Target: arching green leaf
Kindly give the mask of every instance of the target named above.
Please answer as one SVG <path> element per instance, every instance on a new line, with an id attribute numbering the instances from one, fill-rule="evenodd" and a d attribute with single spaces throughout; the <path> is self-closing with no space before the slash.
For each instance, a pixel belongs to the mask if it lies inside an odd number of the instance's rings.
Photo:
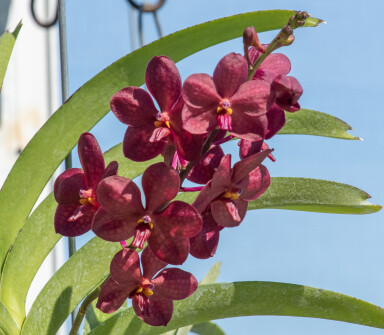
<path id="1" fill-rule="evenodd" d="M 382 208 L 365 200 L 370 197 L 367 193 L 355 187 L 345 184 L 324 180 L 305 178 L 279 177 L 272 178 L 271 185 L 263 195 L 258 199 L 249 203 L 248 209 L 263 209 L 267 208 L 274 209 L 283 209 L 303 211 L 342 214 L 368 214 L 376 212 Z"/>
<path id="2" fill-rule="evenodd" d="M 1 90 L 6 71 L 12 52 L 19 32 L 22 26 L 22 25 L 21 21 L 17 26 L 13 32 L 6 31 L 5 33 L 0 36 L 0 92 L 2 91 Z"/>
<path id="3" fill-rule="evenodd" d="M 111 334 L 116 335 L 130 334 L 151 335 L 159 334 L 183 326 L 224 318 L 255 315 L 269 315 L 292 316 L 319 318 L 346 322 L 380 328 L 384 328 L 384 309 L 361 300 L 335 292 L 299 285 L 269 282 L 236 282 L 203 285 L 189 298 L 175 303 L 175 308 L 173 316 L 167 327 L 152 327 L 144 323 L 136 316 L 131 308 L 109 319 L 104 323 L 94 329 L 90 334 L 95 335 Z"/>
<path id="4" fill-rule="evenodd" d="M 286 123 L 282 129 L 280 130 L 278 134 L 294 134 L 311 135 L 353 140 L 357 140 L 361 139 L 346 132 L 352 129 L 347 123 L 331 115 L 307 109 L 302 109 L 294 113 L 285 112 L 286 118 Z"/>
<path id="5" fill-rule="evenodd" d="M 15 335 L 19 334 L 20 328 L 20 326 L 15 319 L 14 319 L 12 315 L 2 303 L 0 301 L 0 316 L 1 314 L 0 321 L 0 334 L 3 335 Z"/>
<path id="6" fill-rule="evenodd" d="M 197 324 L 196 324 L 192 326 L 191 332 L 196 334 L 203 335 L 225 335 L 225 332 L 216 324 L 212 322 L 205 322 Z"/>

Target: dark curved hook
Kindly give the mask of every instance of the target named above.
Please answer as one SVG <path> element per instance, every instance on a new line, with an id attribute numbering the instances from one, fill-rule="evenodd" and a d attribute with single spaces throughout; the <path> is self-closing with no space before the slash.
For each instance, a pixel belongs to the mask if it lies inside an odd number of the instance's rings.
<path id="1" fill-rule="evenodd" d="M 161 8 L 162 6 L 165 2 L 165 0 L 159 0 L 157 3 L 153 4 L 144 3 L 140 5 L 138 4 L 133 0 L 128 0 L 129 3 L 136 9 L 142 12 L 154 12 Z"/>
<path id="2" fill-rule="evenodd" d="M 31 0 L 30 7 L 32 16 L 36 23 L 42 27 L 46 28 L 50 28 L 52 26 L 57 22 L 58 18 L 58 5 L 57 5 L 55 17 L 50 21 L 46 22 L 42 22 L 41 20 L 37 18 L 35 11 L 35 0 Z"/>

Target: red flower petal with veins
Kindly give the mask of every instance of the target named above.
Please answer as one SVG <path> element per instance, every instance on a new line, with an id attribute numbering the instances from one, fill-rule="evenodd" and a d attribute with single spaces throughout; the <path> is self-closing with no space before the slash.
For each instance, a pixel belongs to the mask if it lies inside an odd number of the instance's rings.
<path id="1" fill-rule="evenodd" d="M 158 112 L 150 95 L 143 89 L 136 87 L 126 87 L 112 96 L 110 103 L 111 109 L 115 115 L 122 123 L 135 127 L 143 126 L 151 122 L 155 121 Z"/>
<path id="2" fill-rule="evenodd" d="M 212 215 L 216 222 L 219 222 L 221 226 L 226 227 L 233 227 L 237 226 L 241 223 L 245 216 L 247 211 L 248 202 L 240 198 L 235 200 L 219 199 L 212 202 L 211 207 Z"/>
<path id="3" fill-rule="evenodd" d="M 97 184 L 103 176 L 105 169 L 105 164 L 103 155 L 98 143 L 93 135 L 89 133 L 84 133 L 79 137 L 78 147 L 78 151 L 81 165 L 82 165 L 85 176 L 86 176 L 88 188 L 95 188 Z"/>
<path id="4" fill-rule="evenodd" d="M 181 94 L 181 78 L 174 62 L 166 56 L 154 56 L 147 65 L 145 76 L 146 85 L 148 89 L 157 102 L 162 112 L 170 111 Z"/>
<path id="5" fill-rule="evenodd" d="M 214 71 L 213 78 L 218 94 L 223 98 L 229 98 L 233 96 L 238 89 L 240 85 L 247 81 L 248 70 L 247 61 L 239 54 L 231 53 L 221 59 L 217 65 Z"/>
<path id="6" fill-rule="evenodd" d="M 154 255 L 150 248 L 146 247 L 141 254 L 141 258 L 143 270 L 143 277 L 146 278 L 152 278 L 162 269 L 168 265 L 169 264 L 165 262 L 154 256 Z"/>
<path id="7" fill-rule="evenodd" d="M 218 246 L 220 235 L 220 231 L 223 227 L 219 226 L 213 218 L 212 214 L 213 213 L 209 212 L 203 215 L 203 224 L 201 232 L 196 236 L 191 238 L 190 241 L 191 246 L 190 250 L 190 254 L 195 257 L 199 259 L 206 259 L 212 257 L 216 252 Z"/>
<path id="8" fill-rule="evenodd" d="M 96 306 L 99 309 L 104 313 L 110 314 L 114 312 L 120 308 L 124 303 L 128 297 L 127 288 L 123 285 L 117 283 L 110 277 L 103 285 L 100 292 Z"/>
<path id="9" fill-rule="evenodd" d="M 137 225 L 137 216 L 127 214 L 123 216 L 107 213 L 103 208 L 99 208 L 95 215 L 93 219 L 92 226 L 92 231 L 99 237 L 107 241 L 114 242 L 119 242 L 127 239 L 133 236 Z"/>
<path id="10" fill-rule="evenodd" d="M 168 166 L 163 163 L 158 163 L 152 165 L 146 169 L 143 175 L 142 179 L 142 183 L 143 189 L 146 199 L 146 210 L 153 212 L 157 210 L 162 207 L 174 198 L 177 194 L 179 190 L 180 186 L 180 180 L 179 175 L 176 170 Z"/>
<path id="11" fill-rule="evenodd" d="M 110 267 L 110 273 L 111 277 L 114 281 L 127 287 L 127 291 L 132 291 L 141 283 L 142 279 L 140 267 L 140 260 L 137 252 L 133 250 L 129 249 L 124 249 L 116 253 L 111 262 Z"/>
<path id="12" fill-rule="evenodd" d="M 150 141 L 154 132 L 156 128 L 151 124 L 143 126 L 139 127 L 128 127 L 125 134 L 123 142 L 123 152 L 124 156 L 134 161 L 146 161 L 151 159 L 157 156 L 162 153 L 167 143 L 164 139 L 156 142 Z"/>
<path id="13" fill-rule="evenodd" d="M 56 201 L 60 204 L 67 205 L 72 204 L 76 204 L 80 201 L 79 189 L 87 189 L 86 177 L 82 170 L 77 168 L 72 168 L 65 171 L 61 174 L 57 178 L 54 185 L 54 196 Z"/>
<path id="14" fill-rule="evenodd" d="M 112 176 L 102 180 L 99 184 L 97 190 L 97 195 L 98 201 L 105 211 L 122 215 L 126 213 L 136 213 L 141 216 L 144 211 L 141 201 L 141 195 L 140 190 L 134 182 L 128 178 L 117 176 Z"/>
<path id="15" fill-rule="evenodd" d="M 197 289 L 198 285 L 197 281 L 195 277 L 189 273 L 177 268 L 170 268 L 162 270 L 151 282 L 155 285 L 156 293 L 157 293 L 168 299 L 173 300 L 180 300 L 184 299 L 188 297 Z"/>

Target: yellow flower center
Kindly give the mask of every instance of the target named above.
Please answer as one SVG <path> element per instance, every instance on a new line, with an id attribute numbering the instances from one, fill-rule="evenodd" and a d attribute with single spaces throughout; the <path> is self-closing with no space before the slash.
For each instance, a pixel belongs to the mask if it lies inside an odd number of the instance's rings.
<path id="1" fill-rule="evenodd" d="M 152 290 L 148 288 L 144 288 L 140 286 L 135 292 L 136 293 L 141 293 L 145 295 L 145 296 L 149 296 L 153 295 L 153 291 Z"/>
<path id="2" fill-rule="evenodd" d="M 225 198 L 233 200 L 235 200 L 239 198 L 239 194 L 238 193 L 234 193 L 226 191 L 226 192 L 222 194 L 222 197 Z"/>

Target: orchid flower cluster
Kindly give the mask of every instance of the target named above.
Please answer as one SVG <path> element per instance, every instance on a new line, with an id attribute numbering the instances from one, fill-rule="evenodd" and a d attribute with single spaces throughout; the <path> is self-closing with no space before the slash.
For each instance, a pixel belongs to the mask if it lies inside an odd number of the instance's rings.
<path id="1" fill-rule="evenodd" d="M 155 56 L 148 63 L 145 74 L 146 87 L 150 93 L 139 87 L 125 87 L 111 98 L 111 110 L 119 120 L 128 126 L 123 142 L 123 155 L 133 161 L 146 161 L 162 155 L 165 161 L 148 166 L 143 175 L 141 188 L 145 197 L 145 205 L 141 200 L 141 190 L 131 179 L 118 175 L 118 162 L 112 162 L 106 167 L 100 147 L 92 134 L 85 133 L 80 136 L 78 148 L 82 169 L 72 168 L 62 173 L 55 182 L 54 195 L 58 204 L 54 221 L 56 232 L 66 236 L 79 236 L 91 230 L 99 237 L 109 242 L 120 242 L 123 249 L 113 257 L 110 267 L 110 275 L 103 285 L 96 306 L 105 313 L 113 313 L 130 297 L 135 312 L 140 319 L 153 326 L 167 325 L 173 314 L 173 300 L 184 299 L 194 293 L 198 286 L 196 278 L 190 273 L 167 265 L 182 265 L 189 255 L 202 259 L 212 257 L 217 250 L 221 230 L 238 226 L 245 217 L 249 202 L 261 196 L 270 184 L 270 174 L 262 163 L 267 156 L 274 161 L 271 150 L 265 142 L 278 132 L 285 123 L 284 111 L 295 112 L 301 108 L 298 102 L 303 90 L 295 77 L 288 76 L 291 66 L 289 59 L 281 53 L 270 53 L 270 45 L 261 45 L 253 26 L 244 30 L 244 54 L 230 53 L 219 61 L 212 76 L 205 74 L 192 74 L 183 84 L 175 63 L 167 56 Z M 232 166 L 230 154 L 225 155 L 220 145 L 232 139 L 239 139 L 239 155 L 241 160 Z M 192 205 L 175 199 L 179 192 L 199 192 Z M 201 186 L 187 188 L 182 185 L 186 179 Z M 288 44 L 292 42 L 292 31 L 284 41 Z"/>

